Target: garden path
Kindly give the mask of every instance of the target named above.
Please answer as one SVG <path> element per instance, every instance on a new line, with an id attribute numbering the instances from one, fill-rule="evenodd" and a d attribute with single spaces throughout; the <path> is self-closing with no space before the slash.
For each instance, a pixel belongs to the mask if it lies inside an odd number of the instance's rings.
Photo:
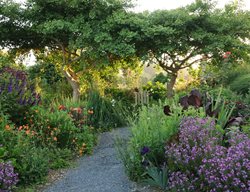
<path id="1" fill-rule="evenodd" d="M 118 129 L 115 129 L 110 132 L 106 132 L 101 134 L 99 140 L 99 144 L 95 149 L 93 155 L 80 158 L 75 168 L 68 170 L 64 177 L 47 188 L 44 192 L 121 192 L 152 191 L 144 187 L 140 187 L 134 183 L 128 180 L 123 166 L 121 161 L 117 158 L 117 152 L 114 145 L 114 141 L 117 135 L 118 136 L 125 139 L 129 139 L 129 128 L 122 128 Z"/>

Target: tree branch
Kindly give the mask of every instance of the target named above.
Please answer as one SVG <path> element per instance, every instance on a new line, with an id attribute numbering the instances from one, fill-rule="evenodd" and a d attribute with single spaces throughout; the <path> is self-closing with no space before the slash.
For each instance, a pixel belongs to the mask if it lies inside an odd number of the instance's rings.
<path id="1" fill-rule="evenodd" d="M 183 69 L 189 67 L 190 67 L 195 63 L 202 60 L 202 58 L 198 58 L 200 59 L 197 59 L 187 65 L 183 66 L 181 64 L 179 69 Z"/>

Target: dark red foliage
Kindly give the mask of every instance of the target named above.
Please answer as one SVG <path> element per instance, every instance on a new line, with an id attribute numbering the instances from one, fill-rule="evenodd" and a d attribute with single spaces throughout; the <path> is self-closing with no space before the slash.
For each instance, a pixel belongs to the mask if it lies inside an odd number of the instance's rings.
<path id="1" fill-rule="evenodd" d="M 164 111 L 165 115 L 170 116 L 171 114 L 170 106 L 166 105 L 165 107 L 164 105 Z"/>

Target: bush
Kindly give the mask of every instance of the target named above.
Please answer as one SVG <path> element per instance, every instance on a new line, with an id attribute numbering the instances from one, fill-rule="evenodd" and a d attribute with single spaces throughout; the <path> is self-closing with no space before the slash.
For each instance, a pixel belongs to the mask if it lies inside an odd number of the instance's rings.
<path id="1" fill-rule="evenodd" d="M 80 155 L 92 151 L 95 141 L 95 137 L 92 132 L 86 127 L 79 128 L 75 127 L 70 117 L 63 111 L 57 111 L 56 116 L 51 112 L 40 107 L 35 107 L 31 109 L 32 115 L 26 114 L 26 120 L 30 123 L 16 128 L 9 122 L 6 116 L 2 115 L 0 123 L 0 141 L 3 145 L 3 153 L 1 157 L 4 161 L 11 160 L 15 168 L 19 174 L 20 184 L 28 184 L 41 181 L 47 175 L 49 168 L 60 168 L 68 165 L 67 160 L 72 158 L 72 152 L 64 148 L 69 148 Z M 54 129 L 58 127 L 58 131 Z M 69 138 L 73 140 L 72 143 Z M 61 150 L 56 147 L 62 148 Z"/>
<path id="2" fill-rule="evenodd" d="M 159 103 L 158 105 L 152 105 L 152 107 L 147 107 L 145 106 L 140 109 L 138 119 L 132 122 L 131 121 L 132 126 L 131 131 L 132 135 L 127 147 L 120 141 L 118 148 L 120 155 L 126 168 L 127 173 L 132 180 L 138 180 L 142 179 L 141 176 L 145 170 L 143 164 L 147 163 L 143 161 L 143 157 L 141 154 L 141 149 L 145 147 L 149 147 L 151 151 L 148 158 L 156 164 L 161 164 L 164 160 L 164 143 L 174 135 L 178 132 L 178 127 L 181 117 L 179 115 L 181 111 L 180 107 L 173 105 L 173 112 L 172 116 L 166 116 L 163 112 L 163 104 Z"/>
<path id="3" fill-rule="evenodd" d="M 250 86 L 250 74 L 244 74 L 246 75 L 242 75 L 238 77 L 232 82 L 230 84 L 230 88 L 234 91 L 240 94 L 246 95 L 248 93 Z"/>
<path id="4" fill-rule="evenodd" d="M 228 147 L 222 146 L 223 135 L 217 132 L 215 126 L 214 122 L 208 119 L 194 118 L 184 118 L 181 124 L 179 136 L 179 140 L 175 143 L 166 146 L 167 165 L 171 171 L 168 181 L 169 185 L 168 189 L 174 191 L 247 191 L 249 188 L 249 179 L 250 147 L 250 139 L 244 134 L 237 132 L 233 132 L 229 134 Z"/>
<path id="5" fill-rule="evenodd" d="M 41 100 L 40 95 L 35 92 L 35 90 L 34 86 L 29 84 L 26 73 L 24 71 L 13 69 L 8 67 L 0 69 L 0 73 L 1 77 L 0 78 L 0 108 L 2 112 L 9 115 L 11 120 L 16 123 L 19 124 L 22 120 L 23 115 L 25 111 L 26 111 L 32 106 L 39 104 Z"/>
<path id="6" fill-rule="evenodd" d="M 57 99 L 60 97 L 71 96 L 72 92 L 72 88 L 71 87 L 67 81 L 63 76 L 60 71 L 58 66 L 55 64 L 48 63 L 46 62 L 42 62 L 28 68 L 28 72 L 29 78 L 31 82 L 35 82 L 37 87 L 42 90 L 41 91 L 41 95 L 43 99 L 43 104 L 49 105 L 55 98 Z"/>
<path id="7" fill-rule="evenodd" d="M 122 102 L 124 106 L 131 107 L 135 102 L 134 90 L 127 89 L 111 88 L 106 88 L 105 91 L 105 96 L 109 98 L 114 99 L 116 101 Z"/>
<path id="8" fill-rule="evenodd" d="M 165 99 L 166 97 L 166 91 L 167 93 L 166 87 L 163 83 L 156 81 L 158 82 L 153 82 L 149 81 L 144 87 L 143 85 L 143 90 L 145 90 L 149 92 L 149 94 L 153 99 L 158 101 L 160 99 Z"/>
<path id="9" fill-rule="evenodd" d="M 20 180 L 20 184 L 27 184 L 36 183 L 41 181 L 44 180 L 48 173 L 50 165 L 49 166 L 48 149 L 44 148 L 39 148 L 31 146 L 22 146 L 21 151 L 15 152 L 15 150 L 12 152 L 15 157 L 16 161 L 15 162 L 15 167 L 19 175 Z"/>
<path id="10" fill-rule="evenodd" d="M 74 120 L 72 119 L 72 115 L 67 112 L 66 110 L 62 110 L 60 105 L 58 109 L 53 109 L 49 110 L 41 107 L 33 107 L 27 115 L 26 120 L 27 124 L 19 127 L 19 131 L 24 133 L 29 136 L 36 146 L 49 147 L 57 147 L 63 149 L 67 148 L 80 153 L 81 156 L 84 152 L 88 153 L 91 152 L 95 142 L 95 137 L 90 127 L 86 125 L 78 126 L 78 127 L 74 124 Z"/>
<path id="11" fill-rule="evenodd" d="M 2 145 L 2 149 L 4 152 L 1 157 L 4 161 L 11 161 L 17 172 L 19 176 L 20 184 L 28 184 L 39 181 L 44 178 L 47 174 L 49 166 L 48 162 L 47 153 L 48 155 L 47 149 L 42 149 L 33 145 L 31 139 L 21 132 L 18 132 L 12 124 L 8 121 L 7 116 L 1 115 L 0 128 L 0 142 Z"/>
<path id="12" fill-rule="evenodd" d="M 154 83 L 159 82 L 163 84 L 167 83 L 169 81 L 169 77 L 165 74 L 161 72 L 162 73 L 157 74 L 153 80 L 153 82 L 156 82 Z"/>

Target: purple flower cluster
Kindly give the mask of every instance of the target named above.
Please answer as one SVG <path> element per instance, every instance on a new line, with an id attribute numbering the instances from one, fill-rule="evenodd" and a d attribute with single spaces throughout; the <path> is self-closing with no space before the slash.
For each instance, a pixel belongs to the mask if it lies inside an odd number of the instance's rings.
<path id="1" fill-rule="evenodd" d="M 177 172 L 172 172 L 169 176 L 168 182 L 169 184 L 168 189 L 171 189 L 169 190 L 179 192 L 183 191 L 183 192 L 188 190 L 189 191 L 194 191 L 193 181 L 190 181 L 188 175 L 179 171 L 175 171 Z"/>
<path id="2" fill-rule="evenodd" d="M 10 190 L 17 184 L 18 180 L 18 174 L 14 172 L 14 170 L 13 166 L 9 163 L 0 163 L 0 191 L 8 191 Z"/>
<path id="3" fill-rule="evenodd" d="M 221 154 L 216 154 L 210 158 L 205 157 L 202 162 L 198 171 L 199 176 L 203 179 L 204 184 L 211 189 L 215 191 L 250 191 L 250 138 L 242 141 L 235 145 L 229 147 L 222 150 Z M 244 138 L 246 137 L 241 137 Z"/>
<path id="4" fill-rule="evenodd" d="M 144 146 L 141 150 L 140 152 L 142 156 L 145 155 L 150 152 L 150 148 L 146 146 Z"/>
<path id="5" fill-rule="evenodd" d="M 3 78 L 4 79 L 0 79 L 3 83 L 0 83 L 0 94 L 2 94 L 9 93 L 7 94 L 16 93 L 17 95 L 17 102 L 21 105 L 34 105 L 38 104 L 42 100 L 41 99 L 40 95 L 35 92 L 34 86 L 29 86 L 27 82 L 27 75 L 25 72 L 7 67 L 0 70 L 0 74 Z M 29 94 L 26 93 L 29 92 Z"/>
<path id="6" fill-rule="evenodd" d="M 247 136 L 240 132 L 231 134 L 228 141 L 230 145 L 227 147 L 221 146 L 222 135 L 217 132 L 216 133 L 215 124 L 211 119 L 205 118 L 206 119 L 188 117 L 182 120 L 179 133 L 179 143 L 174 143 L 166 147 L 166 155 L 168 164 L 171 171 L 169 178 L 169 189 L 177 191 L 250 191 L 250 140 Z"/>
<path id="7" fill-rule="evenodd" d="M 171 161 L 176 167 L 176 169 L 184 170 L 191 170 L 196 169 L 202 161 L 203 157 L 208 155 L 212 152 L 215 145 L 220 142 L 222 137 L 215 129 L 215 121 L 210 118 L 204 118 L 206 119 L 198 118 L 191 118 L 187 117 L 182 120 L 180 127 L 179 136 L 179 143 L 173 143 L 166 147 L 166 154 L 168 161 Z"/>

